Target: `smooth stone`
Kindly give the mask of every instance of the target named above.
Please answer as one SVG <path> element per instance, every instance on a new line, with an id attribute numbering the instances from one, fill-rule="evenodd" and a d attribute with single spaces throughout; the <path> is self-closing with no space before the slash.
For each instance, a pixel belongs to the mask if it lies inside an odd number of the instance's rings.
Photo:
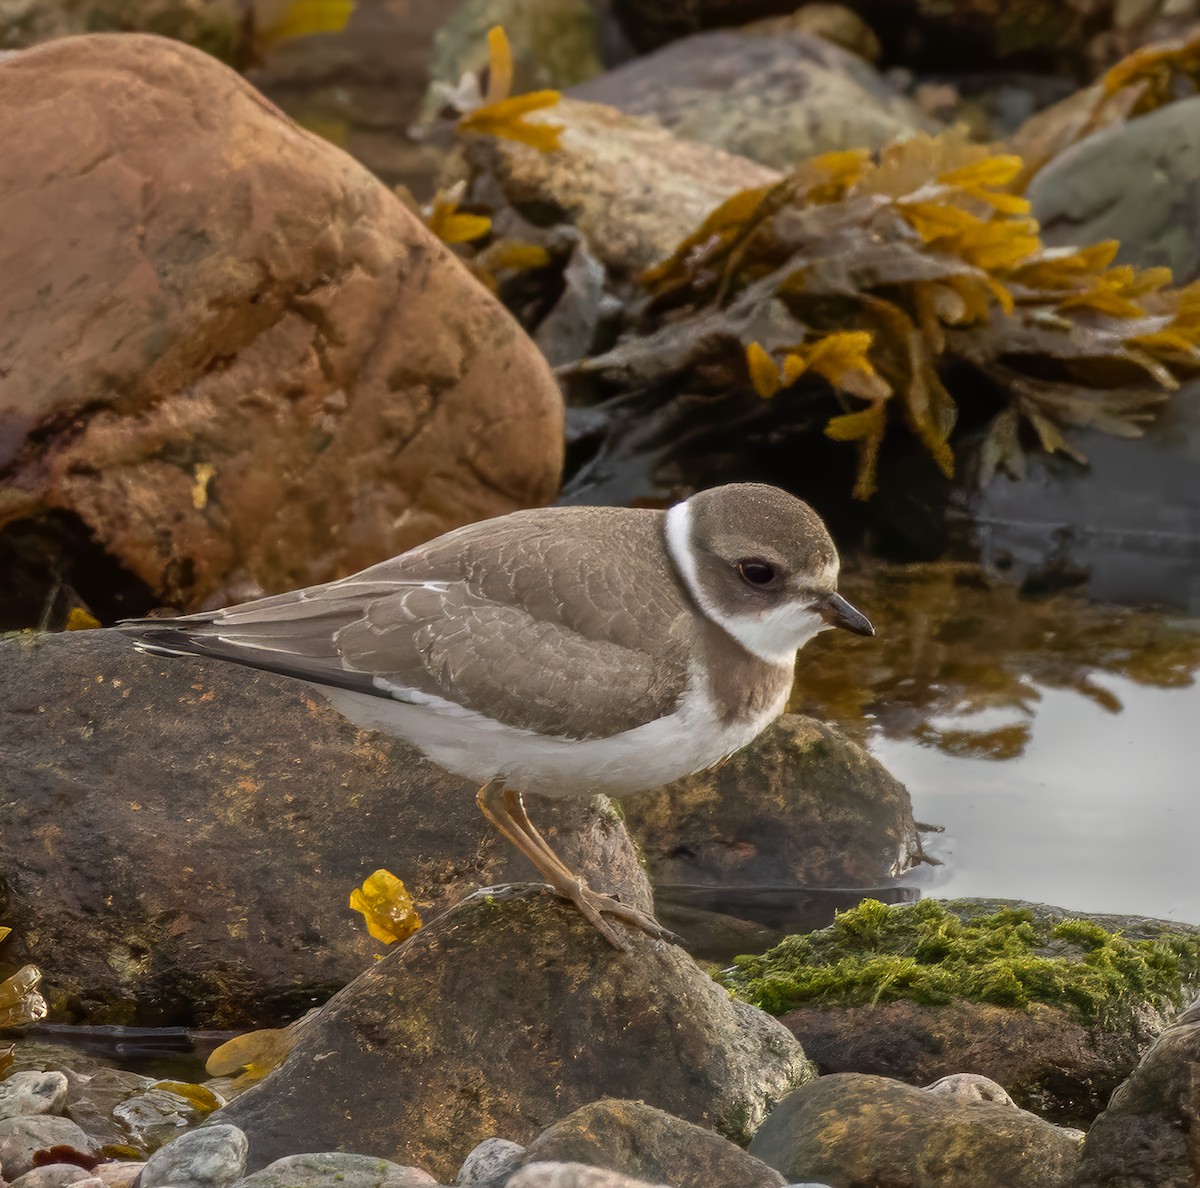
<path id="1" fill-rule="evenodd" d="M 365 1155 L 339 1152 L 324 1152 L 286 1156 L 238 1181 L 235 1188 L 426 1188 L 437 1183 L 433 1176 L 418 1168 L 402 1166 L 384 1159 Z"/>
<path id="2" fill-rule="evenodd" d="M 509 1177 L 518 1167 L 526 1151 L 525 1147 L 506 1139 L 494 1137 L 483 1140 L 467 1156 L 457 1172 L 454 1182 L 460 1188 L 504 1188 Z"/>
<path id="3" fill-rule="evenodd" d="M 531 1145 L 524 1159 L 527 1167 L 556 1162 L 599 1166 L 643 1180 L 669 1182 L 675 1188 L 712 1188 L 716 1185 L 735 1185 L 739 1188 L 780 1188 L 785 1177 L 719 1134 L 638 1101 L 606 1099 L 580 1108 L 547 1129 Z"/>
<path id="4" fill-rule="evenodd" d="M 387 1151 L 395 1159 L 449 1178 L 476 1144 L 498 1132 L 530 1145 L 551 1119 L 604 1097 L 640 1100 L 744 1143 L 783 1092 L 815 1074 L 797 1042 L 774 1018 L 732 998 L 679 947 L 617 925 L 628 952 L 616 952 L 578 912 L 543 887 L 487 888 L 453 908 L 395 948 L 322 1007 L 279 1067 L 212 1116 L 245 1129 L 257 1166 L 303 1148 Z M 386 1086 L 386 1092 L 363 1093 L 363 1085 Z"/>
<path id="5" fill-rule="evenodd" d="M 62 1072 L 44 1072 L 26 1071 L 10 1074 L 0 1085 L 0 1120 L 18 1116 L 48 1114 L 61 1114 L 67 1097 L 68 1089 L 68 1078 Z"/>
<path id="6" fill-rule="evenodd" d="M 790 169 L 797 160 L 831 151 L 864 148 L 874 151 L 919 131 L 934 132 L 938 126 L 859 57 L 819 37 L 792 29 L 765 34 L 744 30 L 719 30 L 690 36 L 576 86 L 569 93 L 573 98 L 611 105 L 632 116 L 653 119 L 679 137 L 704 143 L 779 169 Z"/>
<path id="7" fill-rule="evenodd" d="M 188 1132 L 162 1147 L 149 1158 L 142 1172 L 138 1188 L 223 1188 L 241 1178 L 246 1168 L 249 1141 L 243 1131 L 232 1125 L 216 1124 Z"/>
<path id="8" fill-rule="evenodd" d="M 980 1074 L 964 1072 L 945 1076 L 925 1087 L 926 1091 L 936 1095 L 967 1103 L 972 1102 L 992 1102 L 1017 1108 L 1016 1104 L 1004 1088 L 994 1080 Z"/>
<path id="9" fill-rule="evenodd" d="M 145 1163 L 125 1160 L 100 1163 L 95 1170 L 95 1174 L 100 1178 L 106 1188 L 132 1188 L 144 1168 Z"/>
<path id="10" fill-rule="evenodd" d="M 155 1083 L 152 1078 L 119 1069 L 103 1069 L 91 1074 L 83 1074 L 67 1071 L 70 1086 L 64 1112 L 98 1143 L 104 1145 L 128 1144 L 132 1140 L 128 1129 L 117 1122 L 115 1110 L 129 1098 L 146 1091 Z M 86 946 L 79 948 L 75 968 L 86 968 Z M 93 983 L 93 994 L 96 987 L 103 983 Z M 116 951 L 110 947 L 109 955 Z M 131 915 L 127 919 L 137 918 Z"/>
<path id="11" fill-rule="evenodd" d="M 98 1177 L 93 1172 L 74 1164 L 58 1163 L 34 1167 L 12 1183 L 11 1188 L 65 1188 L 69 1185 L 76 1185 L 80 1188 L 104 1188 L 105 1182 Z"/>
<path id="12" fill-rule="evenodd" d="M 516 1173 L 506 1184 L 504 1188 L 674 1188 L 666 1183 L 651 1183 L 645 1180 L 632 1178 L 619 1172 L 580 1163 L 566 1162 L 541 1162 L 527 1166 Z"/>
<path id="13" fill-rule="evenodd" d="M 0 1177 L 12 1181 L 33 1169 L 33 1157 L 36 1152 L 56 1146 L 67 1146 L 86 1153 L 94 1153 L 96 1148 L 92 1139 L 75 1123 L 69 1119 L 52 1115 L 31 1115 L 11 1118 L 0 1122 Z"/>
<path id="14" fill-rule="evenodd" d="M 1141 1188 L 1144 1184 L 1160 1188 L 1193 1188 L 1200 1168 L 1194 1137 L 1200 1112 L 1200 1001 L 1198 997 L 1153 1043 L 1135 1070 L 1113 1095 L 1107 1110 L 1096 1119 L 1084 1140 L 1081 1163 L 1071 1188 Z"/>
<path id="15" fill-rule="evenodd" d="M 228 663 L 147 657 L 114 631 L 84 631 L 0 641 L 0 710 L 6 750 L 0 769 L 0 804 L 6 804 L 0 859 L 13 891 L 0 923 L 13 926 L 5 956 L 56 970 L 50 1006 L 97 1023 L 154 1023 L 166 1015 L 200 1028 L 267 1027 L 298 1016 L 357 976 L 384 948 L 346 907 L 350 891 L 379 866 L 396 872 L 417 900 L 425 923 L 481 885 L 531 879 L 535 872 L 478 812 L 475 783 L 451 776 L 399 740 L 356 730 L 318 694 L 297 682 Z M 613 808 L 579 799 L 531 800 L 530 812 L 565 862 L 595 886 L 648 909 L 651 889 L 631 841 Z M 128 1141 L 111 1117 L 114 1106 L 154 1084 L 149 1078 L 101 1072 L 69 1095 L 67 1112 L 104 1142 Z M 112 900 L 103 912 L 93 910 L 97 884 Z"/>
<path id="16" fill-rule="evenodd" d="M 792 1179 L 815 1176 L 835 1183 L 886 1184 L 891 1188 L 932 1188 L 941 1183 L 959 1188 L 1062 1188 L 1077 1164 L 1079 1145 L 1056 1127 L 1024 1111 L 991 1102 L 964 1103 L 886 1078 L 859 1074 L 831 1074 L 797 1090 L 779 1104 L 752 1140 L 748 1151 Z"/>
<path id="17" fill-rule="evenodd" d="M 193 610 L 342 577 L 467 523 L 552 500 L 558 491 L 563 457 L 563 397 L 549 365 L 510 313 L 394 193 L 334 145 L 296 126 L 241 77 L 201 51 L 157 36 L 95 34 L 48 42 L 0 63 L 0 188 L 5 194 L 4 378 L 0 390 L 0 624 L 37 626 L 51 591 L 68 584 L 102 620 L 164 604 Z"/>

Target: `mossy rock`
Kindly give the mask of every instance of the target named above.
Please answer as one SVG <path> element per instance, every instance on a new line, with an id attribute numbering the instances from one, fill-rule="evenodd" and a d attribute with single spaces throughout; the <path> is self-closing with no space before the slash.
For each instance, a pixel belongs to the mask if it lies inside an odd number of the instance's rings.
<path id="1" fill-rule="evenodd" d="M 891 907 L 871 899 L 838 917 L 829 929 L 789 938 L 762 956 L 740 958 L 723 980 L 738 995 L 775 1015 L 811 1002 L 848 1006 L 902 1000 L 935 1005 L 961 1000 L 1019 1008 L 1041 1003 L 1063 1007 L 1087 1024 L 1109 1025 L 1133 1010 L 1174 1013 L 1200 985 L 1200 928 L 1126 917 L 1077 917 L 1052 908 L 1013 901 L 926 901 Z"/>

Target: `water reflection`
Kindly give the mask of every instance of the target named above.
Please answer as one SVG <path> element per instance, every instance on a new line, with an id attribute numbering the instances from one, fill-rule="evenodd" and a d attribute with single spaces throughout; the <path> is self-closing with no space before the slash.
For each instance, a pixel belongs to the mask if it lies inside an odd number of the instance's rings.
<path id="1" fill-rule="evenodd" d="M 1095 606 L 1064 596 L 1025 600 L 1009 587 L 991 585 L 975 570 L 943 567 L 902 568 L 852 576 L 842 586 L 878 625 L 879 639 L 858 645 L 822 637 L 803 652 L 793 708 L 836 722 L 861 739 L 910 789 L 917 818 L 944 824 L 947 832 L 926 842 L 945 867 L 917 871 L 904 880 L 937 895 L 989 895 L 1045 901 L 1077 911 L 1139 913 L 1200 923 L 1200 884 L 1194 878 L 1200 809 L 1195 777 L 1197 728 L 1200 724 L 1200 622 L 1150 612 Z"/>

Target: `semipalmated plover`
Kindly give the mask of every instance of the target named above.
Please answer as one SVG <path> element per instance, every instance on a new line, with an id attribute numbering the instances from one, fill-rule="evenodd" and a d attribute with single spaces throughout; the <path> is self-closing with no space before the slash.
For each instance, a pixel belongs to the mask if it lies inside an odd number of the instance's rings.
<path id="1" fill-rule="evenodd" d="M 560 861 L 526 815 L 521 792 L 557 797 L 621 796 L 654 788 L 714 765 L 755 738 L 786 707 L 798 648 L 828 626 L 874 635 L 870 621 L 836 592 L 839 557 L 822 521 L 805 503 L 769 485 L 732 484 L 701 492 L 667 511 L 577 506 L 524 511 L 466 526 L 344 579 L 219 610 L 169 619 L 129 620 L 118 625 L 142 650 L 158 655 L 192 654 L 227 660 L 307 681 L 356 725 L 406 739 L 447 770 L 481 783 L 477 801 L 485 816 L 615 947 L 624 947 L 606 915 L 664 939 L 670 936 L 652 916 L 591 889 Z"/>

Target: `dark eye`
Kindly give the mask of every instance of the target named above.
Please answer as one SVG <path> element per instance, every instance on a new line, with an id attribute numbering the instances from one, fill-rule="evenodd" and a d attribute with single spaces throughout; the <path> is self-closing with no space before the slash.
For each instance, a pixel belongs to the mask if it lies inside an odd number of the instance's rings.
<path id="1" fill-rule="evenodd" d="M 768 587 L 776 581 L 777 575 L 775 567 L 768 561 L 758 558 L 748 558 L 737 562 L 737 570 L 740 576 L 748 583 L 757 587 Z"/>

